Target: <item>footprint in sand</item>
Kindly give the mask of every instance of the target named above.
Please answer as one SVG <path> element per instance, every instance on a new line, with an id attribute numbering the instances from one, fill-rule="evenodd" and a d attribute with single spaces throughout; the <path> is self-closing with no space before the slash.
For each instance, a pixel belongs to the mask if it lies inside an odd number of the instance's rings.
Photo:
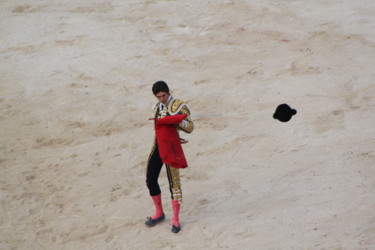
<path id="1" fill-rule="evenodd" d="M 13 9 L 12 12 L 15 13 L 21 13 L 30 12 L 31 9 L 32 11 L 31 6 L 27 5 L 22 5 L 20 6 L 19 6 Z"/>

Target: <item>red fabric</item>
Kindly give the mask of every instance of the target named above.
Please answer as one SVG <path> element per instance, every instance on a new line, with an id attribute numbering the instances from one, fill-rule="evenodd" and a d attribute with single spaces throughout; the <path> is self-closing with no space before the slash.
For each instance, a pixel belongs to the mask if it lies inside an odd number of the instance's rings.
<path id="1" fill-rule="evenodd" d="M 180 141 L 176 126 L 184 120 L 188 116 L 185 114 L 179 115 L 167 116 L 156 121 L 155 129 L 158 146 L 160 156 L 163 162 L 164 163 L 169 165 L 175 168 L 185 168 L 188 166 Z"/>

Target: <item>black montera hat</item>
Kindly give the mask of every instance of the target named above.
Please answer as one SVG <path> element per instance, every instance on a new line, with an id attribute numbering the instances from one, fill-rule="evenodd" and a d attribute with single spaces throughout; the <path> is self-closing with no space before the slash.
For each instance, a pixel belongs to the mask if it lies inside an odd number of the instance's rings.
<path id="1" fill-rule="evenodd" d="M 298 112 L 294 109 L 292 109 L 286 104 L 280 104 L 276 109 L 275 113 L 273 114 L 273 118 L 278 120 L 282 122 L 288 122 L 292 117 L 292 116 L 296 114 Z"/>

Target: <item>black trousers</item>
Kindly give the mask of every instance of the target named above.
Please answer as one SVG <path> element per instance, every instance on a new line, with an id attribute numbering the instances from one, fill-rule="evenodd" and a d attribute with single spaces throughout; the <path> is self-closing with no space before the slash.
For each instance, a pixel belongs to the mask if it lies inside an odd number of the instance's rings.
<path id="1" fill-rule="evenodd" d="M 158 183 L 158 179 L 163 165 L 163 163 L 160 157 L 158 148 L 156 140 L 155 140 L 150 154 L 148 159 L 146 177 L 146 182 L 149 192 L 151 196 L 155 196 L 161 194 L 160 187 Z M 169 187 L 171 195 L 171 198 L 180 202 L 182 201 L 182 196 L 180 180 L 179 169 L 174 168 L 165 163 L 169 183 Z"/>

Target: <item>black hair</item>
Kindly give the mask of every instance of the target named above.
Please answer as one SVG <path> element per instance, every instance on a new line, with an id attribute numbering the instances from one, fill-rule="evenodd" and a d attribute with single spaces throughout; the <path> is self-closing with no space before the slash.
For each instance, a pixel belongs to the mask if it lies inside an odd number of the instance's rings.
<path id="1" fill-rule="evenodd" d="M 167 84 L 163 81 L 158 81 L 153 84 L 152 90 L 154 94 L 155 95 L 159 93 L 160 92 L 164 92 L 169 93 L 169 88 Z"/>

